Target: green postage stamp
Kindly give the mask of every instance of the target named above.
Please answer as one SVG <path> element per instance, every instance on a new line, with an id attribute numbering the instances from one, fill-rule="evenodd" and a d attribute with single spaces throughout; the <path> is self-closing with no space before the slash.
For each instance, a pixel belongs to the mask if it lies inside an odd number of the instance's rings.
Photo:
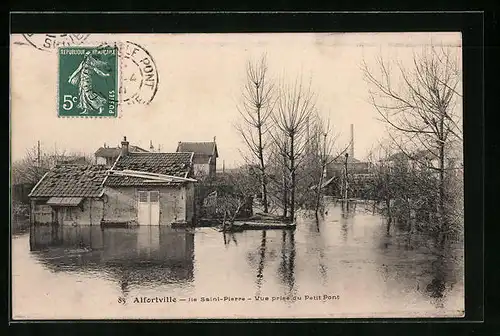
<path id="1" fill-rule="evenodd" d="M 110 46 L 103 46 L 99 47 L 60 47 L 58 51 L 59 56 L 58 101 L 58 117 L 117 117 L 118 111 L 118 55 L 116 47 Z"/>

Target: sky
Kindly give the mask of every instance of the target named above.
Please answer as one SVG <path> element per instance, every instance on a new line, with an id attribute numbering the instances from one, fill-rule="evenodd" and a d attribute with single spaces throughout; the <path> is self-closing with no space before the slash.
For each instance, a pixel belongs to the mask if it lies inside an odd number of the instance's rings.
<path id="1" fill-rule="evenodd" d="M 322 116 L 329 119 L 338 137 L 337 146 L 344 148 L 350 140 L 350 124 L 354 124 L 355 158 L 364 159 L 368 152 L 386 133 L 385 125 L 377 120 L 377 113 L 368 102 L 368 87 L 359 68 L 364 60 L 370 67 L 378 56 L 410 64 L 414 52 L 429 44 L 441 44 L 461 48 L 461 33 L 261 33 L 256 34 L 92 34 L 86 41 L 86 45 L 98 45 L 103 42 L 130 41 L 141 45 L 150 53 L 157 67 L 159 77 L 158 90 L 150 105 L 120 105 L 120 118 L 61 118 L 57 117 L 58 57 L 57 52 L 39 50 L 28 44 L 22 35 L 11 35 L 11 155 L 13 162 L 21 157 L 40 140 L 42 150 L 56 149 L 78 152 L 93 153 L 105 143 L 109 146 L 117 146 L 125 135 L 131 144 L 148 149 L 151 140 L 156 149 L 159 144 L 163 152 L 175 151 L 178 141 L 212 141 L 215 135 L 219 152 L 219 162 L 224 162 L 227 168 L 243 163 L 239 150 L 245 146 L 233 126 L 238 120 L 237 106 L 245 79 L 246 62 L 256 60 L 266 53 L 270 76 L 276 78 L 281 77 L 285 80 L 293 80 L 300 75 L 309 83 L 316 95 L 317 107 Z"/>

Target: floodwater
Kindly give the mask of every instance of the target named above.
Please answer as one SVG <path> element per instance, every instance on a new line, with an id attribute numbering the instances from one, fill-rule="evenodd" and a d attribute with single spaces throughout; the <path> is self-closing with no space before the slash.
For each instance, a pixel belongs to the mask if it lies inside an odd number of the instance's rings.
<path id="1" fill-rule="evenodd" d="M 199 318 L 381 317 L 461 317 L 464 310 L 463 246 L 455 243 L 444 251 L 436 251 L 426 237 L 393 232 L 387 237 L 384 219 L 363 210 L 360 205 L 349 213 L 344 213 L 340 207 L 330 204 L 323 220 L 301 219 L 294 231 L 277 230 L 249 231 L 225 235 L 209 227 L 189 230 L 153 227 L 103 229 L 96 227 L 62 227 L 38 226 L 12 237 L 12 306 L 14 319 Z"/>

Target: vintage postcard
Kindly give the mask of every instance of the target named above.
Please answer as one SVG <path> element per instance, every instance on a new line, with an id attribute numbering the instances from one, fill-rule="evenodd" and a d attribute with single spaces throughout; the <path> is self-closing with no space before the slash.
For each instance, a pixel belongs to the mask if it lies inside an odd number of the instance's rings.
<path id="1" fill-rule="evenodd" d="M 336 318 L 464 317 L 464 239 L 462 89 L 462 42 L 460 32 L 427 33 L 102 34 L 11 34 L 11 94 L 12 316 L 14 320 L 87 319 Z"/>

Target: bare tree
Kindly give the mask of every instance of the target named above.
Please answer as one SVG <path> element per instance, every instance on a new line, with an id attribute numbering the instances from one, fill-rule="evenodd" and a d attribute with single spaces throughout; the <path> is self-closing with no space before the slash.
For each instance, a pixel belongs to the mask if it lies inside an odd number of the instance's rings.
<path id="1" fill-rule="evenodd" d="M 267 169 L 267 177 L 269 182 L 268 189 L 268 195 L 271 207 L 276 207 L 281 209 L 283 218 L 286 219 L 288 213 L 289 199 L 289 184 L 287 176 L 287 158 L 282 149 L 288 147 L 286 144 L 287 138 L 281 134 L 277 134 L 272 137 L 273 141 L 270 143 L 268 155 L 269 155 L 269 163 Z"/>
<path id="2" fill-rule="evenodd" d="M 311 148 L 317 158 L 314 160 L 316 168 L 316 173 L 311 174 L 313 175 L 315 184 L 311 188 L 314 192 L 314 210 L 316 218 L 318 218 L 318 214 L 321 207 L 321 202 L 324 195 L 324 184 L 326 176 L 326 170 L 327 166 L 341 155 L 342 151 L 335 153 L 335 146 L 337 135 L 334 134 L 329 119 L 325 120 L 318 116 L 317 116 L 315 122 L 313 135 L 310 137 L 310 141 L 314 141 Z"/>
<path id="3" fill-rule="evenodd" d="M 303 154 L 308 142 L 306 132 L 309 121 L 315 110 L 315 97 L 311 89 L 311 85 L 304 86 L 302 78 L 298 76 L 293 83 L 281 82 L 278 91 L 276 104 L 274 112 L 271 116 L 275 126 L 278 131 L 282 135 L 282 139 L 278 136 L 271 133 L 278 151 L 283 155 L 285 163 L 284 167 L 286 173 L 284 177 L 289 191 L 289 216 L 292 221 L 295 217 L 296 203 L 297 170 L 304 156 Z"/>
<path id="4" fill-rule="evenodd" d="M 307 139 L 307 143 L 302 160 L 297 172 L 297 196 L 298 200 L 297 204 L 308 210 L 313 210 L 317 218 L 323 205 L 322 202 L 326 187 L 327 167 L 338 159 L 348 148 L 350 144 L 341 150 L 337 149 L 336 142 L 338 135 L 333 129 L 329 118 L 324 118 L 315 112 L 308 121 L 306 133 Z"/>
<path id="5" fill-rule="evenodd" d="M 273 95 L 274 93 L 274 86 L 272 82 L 269 78 L 267 64 L 265 55 L 263 55 L 259 62 L 253 63 L 249 61 L 246 68 L 246 81 L 242 90 L 242 103 L 237 107 L 242 120 L 236 127 L 244 141 L 251 156 L 247 158 L 247 162 L 252 164 L 256 162 L 260 172 L 261 199 L 264 213 L 268 213 L 268 200 L 265 150 L 266 152 L 268 139 L 267 134 L 269 130 L 268 120 L 271 115 L 275 100 Z"/>
<path id="6" fill-rule="evenodd" d="M 362 69 L 366 80 L 370 85 L 370 101 L 382 119 L 397 135 L 391 137 L 405 155 L 411 160 L 438 173 L 439 181 L 438 212 L 443 242 L 448 229 L 445 217 L 445 178 L 446 172 L 449 168 L 446 163 L 448 151 L 462 141 L 461 119 L 457 112 L 456 106 L 461 96 L 461 72 L 457 53 L 449 47 L 439 47 L 433 46 L 429 49 L 424 49 L 420 52 L 413 55 L 413 63 L 410 67 L 397 62 L 397 69 L 393 70 L 390 63 L 378 58 L 378 73 L 373 72 L 364 62 Z M 417 150 L 424 150 L 433 158 L 429 160 L 422 160 L 416 156 Z"/>
<path id="7" fill-rule="evenodd" d="M 77 161 L 80 163 L 91 164 L 93 160 L 92 156 L 86 153 L 70 152 L 66 150 L 62 150 L 55 147 L 51 149 L 43 148 L 40 143 L 28 149 L 27 148 L 25 155 L 22 159 L 12 162 L 11 169 L 12 184 L 26 183 L 29 184 L 36 184 L 43 176 L 47 171 L 58 164 L 71 163 Z"/>
<path id="8" fill-rule="evenodd" d="M 244 168 L 239 169 L 223 175 L 220 182 L 222 182 L 220 190 L 217 190 L 216 203 L 217 212 L 222 216 L 222 227 L 224 231 L 231 231 L 236 218 L 245 210 L 251 210 L 253 196 L 257 190 L 256 185 L 257 180 L 255 179 L 253 174 Z"/>

